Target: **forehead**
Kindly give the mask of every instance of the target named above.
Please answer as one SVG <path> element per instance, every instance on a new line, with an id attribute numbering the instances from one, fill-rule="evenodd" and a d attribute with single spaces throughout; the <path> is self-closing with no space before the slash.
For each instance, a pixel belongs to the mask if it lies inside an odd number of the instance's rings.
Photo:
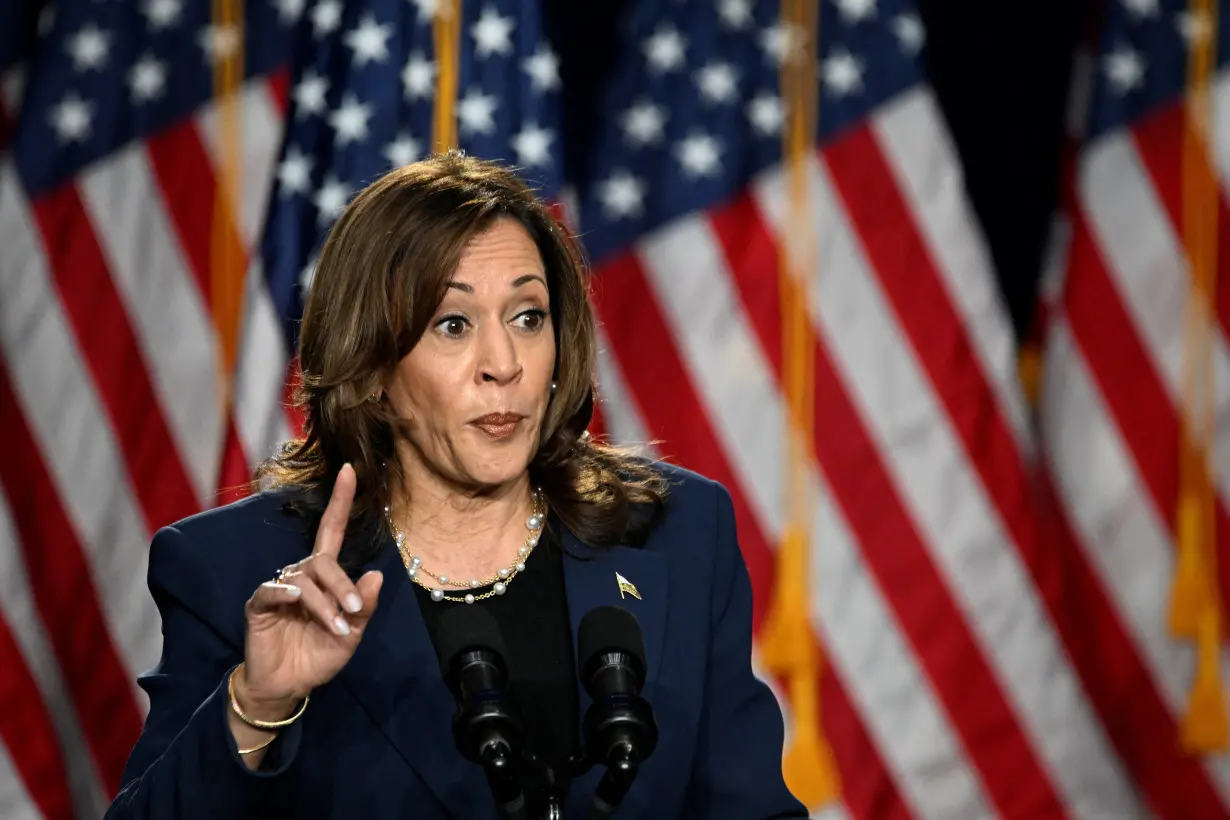
<path id="1" fill-rule="evenodd" d="M 468 276 L 517 275 L 542 272 L 543 264 L 538 248 L 524 227 L 514 219 L 503 217 L 494 222 L 472 238 L 463 250 L 459 261 L 456 279 Z"/>

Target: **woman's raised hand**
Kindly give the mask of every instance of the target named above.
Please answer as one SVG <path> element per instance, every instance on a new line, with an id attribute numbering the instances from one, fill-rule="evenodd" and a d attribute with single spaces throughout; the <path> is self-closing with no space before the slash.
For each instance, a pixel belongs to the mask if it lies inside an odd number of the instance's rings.
<path id="1" fill-rule="evenodd" d="M 353 467 L 347 463 L 340 471 L 320 524 L 311 556 L 283 569 L 280 580 L 261 584 L 246 604 L 245 662 L 234 680 L 235 696 L 245 714 L 264 721 L 286 718 L 313 689 L 331 680 L 351 658 L 376 607 L 383 578 L 379 571 L 369 571 L 353 583 L 337 562 L 355 493 L 356 477 Z"/>

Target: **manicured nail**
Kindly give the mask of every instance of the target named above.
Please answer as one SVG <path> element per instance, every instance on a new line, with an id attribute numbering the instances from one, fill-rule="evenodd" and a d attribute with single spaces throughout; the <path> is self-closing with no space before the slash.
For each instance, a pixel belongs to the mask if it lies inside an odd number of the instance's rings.
<path id="1" fill-rule="evenodd" d="M 362 608 L 362 602 L 359 596 L 354 593 L 349 593 L 345 599 L 345 606 L 348 611 L 352 613 L 358 613 Z"/>
<path id="2" fill-rule="evenodd" d="M 288 585 L 284 587 L 287 594 L 293 597 L 299 597 L 301 594 L 301 588 L 297 586 Z"/>
<path id="3" fill-rule="evenodd" d="M 347 636 L 350 632 L 350 627 L 347 621 L 340 615 L 334 618 L 333 623 L 335 631 L 339 636 Z"/>

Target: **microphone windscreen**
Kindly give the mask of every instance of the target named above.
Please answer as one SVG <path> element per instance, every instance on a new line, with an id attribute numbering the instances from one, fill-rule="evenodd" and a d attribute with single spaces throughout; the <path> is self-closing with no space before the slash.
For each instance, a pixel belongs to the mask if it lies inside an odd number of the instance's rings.
<path id="1" fill-rule="evenodd" d="M 619 651 L 632 655 L 636 660 L 642 673 L 646 667 L 643 637 L 636 617 L 629 610 L 615 606 L 603 606 L 591 610 L 584 615 L 579 625 L 577 639 L 578 659 L 584 667 L 597 655 L 605 652 Z"/>
<path id="2" fill-rule="evenodd" d="M 442 669 L 447 671 L 455 657 L 462 652 L 477 649 L 491 649 L 503 658 L 506 654 L 502 633 L 495 619 L 488 610 L 480 606 L 461 605 L 448 608 L 439 618 L 435 644 Z"/>

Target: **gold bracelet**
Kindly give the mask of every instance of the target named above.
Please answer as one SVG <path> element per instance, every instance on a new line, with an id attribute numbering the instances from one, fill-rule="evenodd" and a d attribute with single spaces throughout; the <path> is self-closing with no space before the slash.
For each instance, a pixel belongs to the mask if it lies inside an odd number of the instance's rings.
<path id="1" fill-rule="evenodd" d="M 228 678 L 228 694 L 232 711 L 246 724 L 255 728 L 265 730 L 279 729 L 290 725 L 300 718 L 306 709 L 310 696 L 306 696 L 299 708 L 291 717 L 278 721 L 263 721 L 250 718 L 244 714 L 237 702 L 234 691 L 234 676 L 244 664 L 241 662 L 232 672 Z"/>
<path id="2" fill-rule="evenodd" d="M 249 749 L 243 750 L 244 749 L 237 750 L 239 755 L 247 755 L 265 748 L 270 745 L 273 741 L 277 739 L 278 735 L 275 733 L 267 740 L 259 745 Z"/>

